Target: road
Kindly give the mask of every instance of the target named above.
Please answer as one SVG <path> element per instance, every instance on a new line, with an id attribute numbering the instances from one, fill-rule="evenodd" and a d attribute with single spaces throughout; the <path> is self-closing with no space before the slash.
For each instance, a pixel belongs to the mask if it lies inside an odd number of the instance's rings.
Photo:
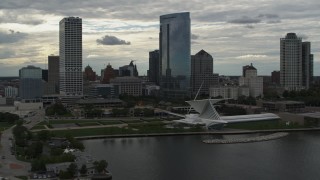
<path id="1" fill-rule="evenodd" d="M 11 154 L 11 153 L 12 140 L 9 139 L 13 138 L 13 136 L 12 131 L 13 127 L 10 128 L 2 132 L 1 138 L 0 157 L 0 177 L 4 177 L 12 179 L 18 179 L 13 176 L 20 176 L 24 175 L 24 176 L 28 175 L 30 170 L 31 170 L 31 166 L 30 163 L 24 162 L 17 160 L 15 156 Z M 31 123 L 23 124 L 29 129 L 31 128 L 41 120 L 44 118 L 44 110 L 39 110 L 41 111 L 37 111 L 35 115 L 31 117 L 25 118 L 26 121 Z M 4 159 L 1 158 L 4 157 Z"/>

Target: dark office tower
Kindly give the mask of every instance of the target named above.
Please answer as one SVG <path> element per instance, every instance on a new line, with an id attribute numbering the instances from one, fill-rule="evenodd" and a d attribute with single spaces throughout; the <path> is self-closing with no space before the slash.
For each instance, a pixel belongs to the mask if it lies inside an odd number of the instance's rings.
<path id="1" fill-rule="evenodd" d="M 20 85 L 19 88 L 19 95 L 21 99 L 37 99 L 42 97 L 43 93 L 43 86 L 42 73 L 42 69 L 38 67 L 30 66 L 26 66 L 28 67 L 24 67 L 19 70 Z"/>
<path id="2" fill-rule="evenodd" d="M 196 54 L 191 56 L 191 83 L 192 91 L 193 95 L 196 95 L 202 83 L 202 86 L 199 92 L 200 95 L 209 95 L 209 90 L 210 86 L 218 85 L 218 82 L 216 81 L 216 77 L 214 77 L 213 70 L 213 58 L 210 54 L 203 50 L 201 50 Z"/>
<path id="3" fill-rule="evenodd" d="M 184 12 L 182 13 L 169 14 L 160 16 L 159 51 L 160 49 L 160 79 L 161 93 L 163 97 L 168 98 L 183 98 L 190 95 L 190 75 L 191 71 L 190 66 L 191 66 L 190 59 L 190 36 L 191 32 L 190 25 L 190 12 Z"/>
<path id="4" fill-rule="evenodd" d="M 78 97 L 83 95 L 83 85 L 82 62 L 82 19 L 78 17 L 69 17 L 61 20 L 59 26 L 59 40 L 60 62 L 60 94 L 66 96 L 76 96 Z"/>
<path id="5" fill-rule="evenodd" d="M 306 89 L 310 89 L 309 88 L 313 79 L 313 54 L 311 54 L 311 43 L 309 42 L 302 42 L 302 83 L 303 85 Z"/>
<path id="6" fill-rule="evenodd" d="M 279 85 L 280 83 L 280 71 L 273 71 L 271 74 L 271 82 L 274 84 Z"/>
<path id="7" fill-rule="evenodd" d="M 43 69 L 42 72 L 42 80 L 45 80 L 43 81 L 48 82 L 48 70 L 47 69 Z"/>
<path id="8" fill-rule="evenodd" d="M 280 41 L 280 82 L 281 86 L 285 88 L 287 90 L 300 90 L 305 88 L 303 85 L 303 81 L 302 77 L 303 77 L 302 55 L 302 40 L 299 36 L 298 38 L 295 33 L 288 33 L 285 38 L 281 38 Z"/>
<path id="9" fill-rule="evenodd" d="M 159 55 L 159 50 L 156 50 L 149 52 L 149 66 L 148 77 L 150 82 L 154 82 L 157 85 L 159 85 L 159 79 L 160 71 L 159 73 L 160 68 Z"/>
<path id="10" fill-rule="evenodd" d="M 48 56 L 48 94 L 59 94 L 59 56 Z"/>

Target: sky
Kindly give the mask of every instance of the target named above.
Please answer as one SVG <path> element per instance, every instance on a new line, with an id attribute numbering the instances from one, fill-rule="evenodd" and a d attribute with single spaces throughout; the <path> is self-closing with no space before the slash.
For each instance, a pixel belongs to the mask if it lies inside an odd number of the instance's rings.
<path id="1" fill-rule="evenodd" d="M 320 75 L 320 0 L 314 0 L 219 0 L 137 0 L 0 0 L 0 76 L 18 76 L 18 70 L 28 65 L 33 65 L 43 68 L 47 68 L 47 56 L 52 54 L 59 55 L 59 21 L 65 17 L 73 16 L 82 18 L 83 24 L 83 67 L 90 65 L 100 76 L 100 71 L 109 63 L 115 68 L 128 64 L 131 60 L 135 60 L 140 75 L 146 75 L 148 68 L 148 52 L 159 48 L 159 15 L 181 12 L 190 12 L 191 18 L 191 55 L 203 49 L 214 57 L 214 72 L 223 75 L 241 75 L 243 66 L 252 63 L 257 69 L 259 75 L 270 75 L 272 71 L 280 69 L 280 39 L 290 32 L 294 32 L 305 41 L 311 41 L 311 50 L 314 55 L 314 75 Z"/>

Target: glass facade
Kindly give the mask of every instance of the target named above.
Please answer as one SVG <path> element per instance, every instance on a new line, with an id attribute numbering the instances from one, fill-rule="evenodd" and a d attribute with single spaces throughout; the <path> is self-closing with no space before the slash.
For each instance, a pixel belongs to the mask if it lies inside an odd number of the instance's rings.
<path id="1" fill-rule="evenodd" d="M 25 99 L 32 99 L 41 98 L 43 94 L 43 88 L 42 73 L 42 69 L 38 67 L 31 66 L 27 66 L 19 70 L 19 76 L 20 80 L 19 93 L 20 98 Z"/>
<path id="2" fill-rule="evenodd" d="M 190 37 L 191 33 L 190 24 L 190 12 L 184 12 L 182 13 L 169 14 L 160 16 L 160 32 L 159 36 L 160 42 L 159 41 L 160 57 L 160 81 L 161 91 L 164 97 L 171 98 L 182 98 L 189 95 L 190 91 L 190 72 L 191 74 L 190 65 Z"/>

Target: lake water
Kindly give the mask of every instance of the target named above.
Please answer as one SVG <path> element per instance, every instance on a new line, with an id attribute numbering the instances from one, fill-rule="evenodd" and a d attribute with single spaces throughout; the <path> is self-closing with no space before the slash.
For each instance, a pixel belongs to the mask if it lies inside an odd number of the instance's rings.
<path id="1" fill-rule="evenodd" d="M 211 180 L 215 179 L 220 180 L 231 179 L 244 180 L 295 179 L 316 180 L 320 179 L 320 132 L 318 133 L 291 133 L 286 137 L 276 140 L 260 142 L 239 144 L 206 144 L 201 141 L 209 136 L 182 136 L 160 137 L 127 138 L 111 139 L 85 140 L 84 143 L 87 152 L 97 159 L 103 159 L 107 160 L 109 164 L 108 169 L 113 175 L 113 179 L 118 180 Z"/>

